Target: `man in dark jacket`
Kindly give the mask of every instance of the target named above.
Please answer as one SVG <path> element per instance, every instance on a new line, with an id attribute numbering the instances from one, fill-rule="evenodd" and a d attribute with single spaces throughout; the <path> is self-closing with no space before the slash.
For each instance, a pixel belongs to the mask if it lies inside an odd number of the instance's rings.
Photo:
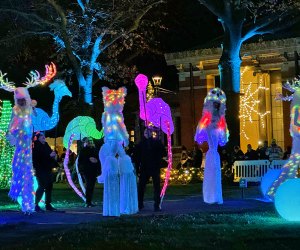
<path id="1" fill-rule="evenodd" d="M 252 149 L 252 148 L 251 144 L 248 144 L 247 147 L 247 151 L 244 156 L 245 158 L 245 160 L 258 160 L 258 155 L 256 151 Z"/>
<path id="2" fill-rule="evenodd" d="M 147 182 L 148 182 L 150 177 L 152 177 L 153 184 L 154 198 L 154 211 L 160 211 L 160 170 L 162 162 L 162 158 L 167 155 L 166 151 L 163 145 L 159 139 L 152 136 L 158 133 L 152 133 L 153 131 L 147 128 L 144 133 L 144 138 L 136 147 L 135 154 L 137 173 L 139 174 L 138 195 L 138 204 L 140 210 L 144 208 L 143 199 L 144 201 L 144 194 Z"/>
<path id="3" fill-rule="evenodd" d="M 95 205 L 93 204 L 92 203 L 92 198 L 96 181 L 96 177 L 100 175 L 101 171 L 101 168 L 99 160 L 98 151 L 95 147 L 95 146 L 94 142 L 92 138 L 88 137 L 89 138 L 83 138 L 83 147 L 79 153 L 78 164 L 80 174 L 83 175 L 85 181 L 86 189 L 86 202 L 85 207 L 91 207 Z"/>
<path id="4" fill-rule="evenodd" d="M 34 142 L 32 152 L 33 167 L 35 171 L 35 175 L 37 179 L 38 185 L 36 192 L 35 202 L 36 206 L 34 211 L 39 212 L 43 210 L 38 205 L 45 191 L 45 202 L 46 206 L 44 207 L 49 211 L 53 211 L 57 210 L 51 205 L 51 198 L 53 186 L 53 182 L 52 169 L 53 168 L 58 166 L 57 162 L 55 161 L 56 153 L 53 151 L 45 140 L 45 137 L 43 133 L 38 133 L 36 136 L 37 139 Z"/>
<path id="5" fill-rule="evenodd" d="M 235 147 L 234 145 L 234 150 L 231 157 L 231 164 L 234 164 L 235 161 L 240 161 L 244 160 L 244 154 L 238 145 L 236 145 Z"/>
<path id="6" fill-rule="evenodd" d="M 199 148 L 198 144 L 196 144 L 194 145 L 193 154 L 193 167 L 196 168 L 201 168 L 202 163 L 203 153 L 201 149 L 202 148 Z"/>

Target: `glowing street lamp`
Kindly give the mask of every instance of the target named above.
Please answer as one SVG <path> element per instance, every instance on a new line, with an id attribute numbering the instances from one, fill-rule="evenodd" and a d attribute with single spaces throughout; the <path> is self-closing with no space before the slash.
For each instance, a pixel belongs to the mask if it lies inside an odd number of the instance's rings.
<path id="1" fill-rule="evenodd" d="M 155 94 L 157 97 L 158 89 L 161 85 L 162 77 L 157 75 L 158 76 L 154 76 L 153 75 L 152 80 L 154 84 L 155 92 Z"/>

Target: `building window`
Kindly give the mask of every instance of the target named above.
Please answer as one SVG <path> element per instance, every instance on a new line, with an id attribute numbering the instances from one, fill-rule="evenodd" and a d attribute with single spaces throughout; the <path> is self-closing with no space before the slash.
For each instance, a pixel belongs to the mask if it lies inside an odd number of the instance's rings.
<path id="1" fill-rule="evenodd" d="M 135 133 L 134 130 L 131 130 L 130 133 L 130 141 L 134 142 L 135 140 L 135 136 L 134 138 Z"/>

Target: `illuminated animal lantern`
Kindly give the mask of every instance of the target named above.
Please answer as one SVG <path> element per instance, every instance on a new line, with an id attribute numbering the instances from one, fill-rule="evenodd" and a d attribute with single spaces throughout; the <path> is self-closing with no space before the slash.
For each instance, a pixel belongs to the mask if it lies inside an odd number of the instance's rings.
<path id="1" fill-rule="evenodd" d="M 138 211 L 136 179 L 132 162 L 126 154 L 123 146 L 127 146 L 129 137 L 124 122 L 124 118 L 122 113 L 125 101 L 125 97 L 127 92 L 126 88 L 122 87 L 117 90 L 108 89 L 107 87 L 102 87 L 103 95 L 104 111 L 102 115 L 102 124 L 104 131 L 104 144 L 101 148 L 99 155 L 102 167 L 102 174 L 98 179 L 99 182 L 103 182 L 104 186 L 103 199 L 103 216 L 118 216 L 121 214 L 132 214 Z M 118 154 L 118 160 L 116 157 Z"/>
<path id="2" fill-rule="evenodd" d="M 290 83 L 288 82 L 282 86 L 294 94 L 290 96 L 283 97 L 281 94 L 276 97 L 277 100 L 287 101 L 291 101 L 290 116 L 291 117 L 290 124 L 290 133 L 292 137 L 293 142 L 292 143 L 292 148 L 290 156 L 287 163 L 283 167 L 281 173 L 278 178 L 274 180 L 271 186 L 270 186 L 266 195 L 268 199 L 274 200 L 274 197 L 279 186 L 284 182 L 289 179 L 297 178 L 297 170 L 300 163 L 300 116 L 299 118 L 300 110 L 300 80 L 296 80 Z"/>
<path id="3" fill-rule="evenodd" d="M 204 101 L 204 105 L 201 119 L 197 127 L 197 131 L 195 136 L 195 140 L 201 145 L 204 141 L 208 141 L 208 137 L 207 130 L 210 129 L 217 130 L 218 139 L 217 143 L 221 146 L 225 145 L 228 140 L 228 133 L 227 126 L 225 118 L 226 104 L 226 95 L 220 88 L 215 88 L 210 90 Z"/>
<path id="4" fill-rule="evenodd" d="M 140 73 L 135 79 L 135 83 L 138 89 L 139 93 L 140 118 L 145 121 L 146 126 L 151 125 L 161 129 L 167 136 L 168 146 L 168 166 L 166 171 L 166 175 L 163 187 L 160 194 L 161 200 L 161 205 L 163 200 L 170 177 L 172 166 L 172 162 L 171 139 L 171 135 L 174 131 L 174 127 L 170 108 L 168 104 L 164 102 L 162 98 L 152 98 L 147 103 L 146 98 L 146 91 L 148 83 L 148 77 Z"/>
<path id="5" fill-rule="evenodd" d="M 54 92 L 54 100 L 52 108 L 52 114 L 51 118 L 45 111 L 39 108 L 35 108 L 34 110 L 34 114 L 32 117 L 32 122 L 34 130 L 35 131 L 42 131 L 49 130 L 55 127 L 57 124 L 59 120 L 59 104 L 61 100 L 64 96 L 67 96 L 72 97 L 71 93 L 65 84 L 65 82 L 59 79 L 57 79 L 50 85 L 49 86 L 50 90 Z"/>
<path id="6" fill-rule="evenodd" d="M 226 102 L 226 98 L 225 94 L 222 90 L 218 88 L 214 88 L 209 91 L 204 101 L 204 105 L 203 109 L 202 116 L 197 127 L 196 133 L 194 138 L 196 142 L 200 144 L 207 140 L 209 149 L 206 154 L 206 159 L 205 164 L 203 186 L 203 194 L 204 202 L 211 204 L 214 203 L 222 204 L 223 202 L 222 194 L 221 175 L 220 157 L 218 151 L 217 152 L 218 145 L 222 146 L 226 144 L 228 140 L 228 135 L 229 135 L 225 118 Z"/>
<path id="7" fill-rule="evenodd" d="M 146 98 L 146 90 L 148 82 L 148 77 L 140 73 L 135 79 L 135 83 L 138 88 L 139 92 L 140 118 L 145 121 L 147 127 L 151 123 L 156 127 L 161 128 L 165 134 L 172 134 L 174 131 L 174 127 L 172 119 L 171 112 L 169 105 L 160 98 L 152 98 L 147 103 Z"/>
<path id="8" fill-rule="evenodd" d="M 41 78 L 39 72 L 30 72 L 30 80 L 28 77 L 26 83 L 23 84 L 27 87 L 15 87 L 14 83 L 10 82 L 4 78 L 6 74 L 0 73 L 0 88 L 4 89 L 10 92 L 14 92 L 15 105 L 13 109 L 13 113 L 9 128 L 9 132 L 7 136 L 10 142 L 16 146 L 15 152 L 12 163 L 12 177 L 9 195 L 12 199 L 18 201 L 21 206 L 23 212 L 30 213 L 34 211 L 34 199 L 33 192 L 34 194 L 32 167 L 32 157 L 31 142 L 33 129 L 32 124 L 33 107 L 37 103 L 32 101 L 28 92 L 28 88 L 47 83 L 49 81 L 53 78 L 56 73 L 56 69 L 54 64 L 49 65 L 51 66 L 46 65 L 46 72 L 45 76 Z"/>
<path id="9" fill-rule="evenodd" d="M 86 202 L 85 191 L 86 191 L 83 183 L 81 175 L 78 170 L 78 157 L 76 160 L 76 169 L 80 186 L 82 191 L 79 190 L 73 182 L 70 171 L 68 167 L 70 148 L 72 144 L 73 140 L 80 140 L 86 137 L 91 137 L 95 139 L 101 139 L 103 136 L 103 130 L 99 131 L 96 127 L 96 123 L 95 123 L 94 119 L 88 116 L 79 116 L 71 120 L 67 126 L 63 140 L 64 147 L 67 148 L 66 155 L 64 162 L 64 168 L 68 182 L 75 192 Z"/>
<path id="10" fill-rule="evenodd" d="M 123 113 L 122 113 L 125 101 L 125 97 L 127 93 L 127 89 L 124 87 L 119 88 L 118 90 L 109 89 L 106 87 L 102 87 L 103 95 L 104 111 L 102 115 L 102 125 L 104 129 L 104 138 L 105 142 L 108 140 L 115 140 L 119 142 L 123 142 L 125 147 L 128 145 L 128 141 L 129 135 L 128 135 L 124 121 Z"/>

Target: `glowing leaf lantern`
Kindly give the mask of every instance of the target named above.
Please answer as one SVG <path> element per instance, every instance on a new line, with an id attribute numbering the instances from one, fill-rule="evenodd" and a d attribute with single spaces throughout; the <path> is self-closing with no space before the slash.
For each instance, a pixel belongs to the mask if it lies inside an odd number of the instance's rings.
<path id="1" fill-rule="evenodd" d="M 83 182 L 80 173 L 77 171 L 79 183 L 83 192 L 80 191 L 73 182 L 71 176 L 70 171 L 68 167 L 70 148 L 72 144 L 73 140 L 80 140 L 86 137 L 91 137 L 95 139 L 99 139 L 103 138 L 104 134 L 103 133 L 103 128 L 101 131 L 97 130 L 96 125 L 94 119 L 88 116 L 78 116 L 69 122 L 67 126 L 63 140 L 64 147 L 67 148 L 66 156 L 64 162 L 64 168 L 68 182 L 75 192 L 85 201 L 85 195 L 84 197 L 85 190 Z M 76 170 L 78 170 L 78 162 L 76 159 Z"/>
<path id="2" fill-rule="evenodd" d="M 102 131 L 97 130 L 96 125 L 94 119 L 88 116 L 78 116 L 69 122 L 65 131 L 65 134 L 63 140 L 64 147 L 67 148 L 69 139 L 73 133 L 74 135 L 73 141 L 74 140 L 80 140 L 85 137 L 91 137 L 95 139 L 101 139 L 103 136 L 103 131 L 101 130 Z"/>

